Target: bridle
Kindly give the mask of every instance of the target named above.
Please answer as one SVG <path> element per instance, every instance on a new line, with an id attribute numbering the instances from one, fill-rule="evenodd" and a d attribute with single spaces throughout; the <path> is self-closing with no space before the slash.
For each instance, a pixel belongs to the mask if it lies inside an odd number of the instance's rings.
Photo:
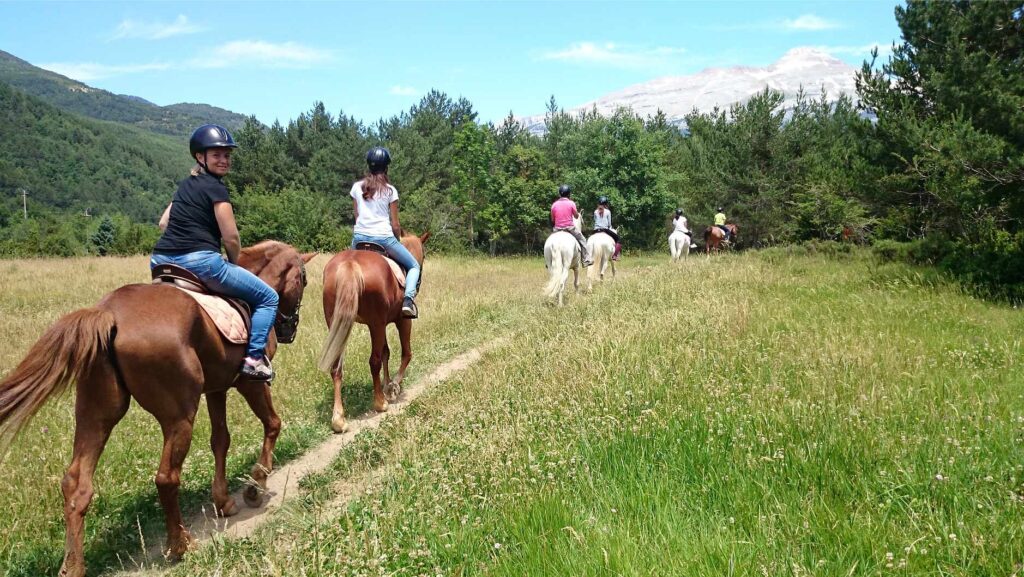
<path id="1" fill-rule="evenodd" d="M 297 333 L 297 327 L 299 322 L 301 303 L 304 292 L 304 289 L 300 294 L 294 310 L 291 314 L 286 314 L 279 310 L 277 319 L 275 323 L 275 330 L 278 341 L 283 344 L 290 344 L 295 340 Z M 304 264 L 300 258 L 300 271 L 303 290 L 307 285 L 307 279 L 306 270 Z"/>

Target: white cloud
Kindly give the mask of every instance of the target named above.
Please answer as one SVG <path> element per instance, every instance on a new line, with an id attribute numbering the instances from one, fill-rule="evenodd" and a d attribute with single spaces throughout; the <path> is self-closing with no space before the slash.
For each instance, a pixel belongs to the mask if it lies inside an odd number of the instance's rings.
<path id="1" fill-rule="evenodd" d="M 172 65 L 165 63 L 160 63 L 125 65 L 110 65 L 86 62 L 88 63 L 46 63 L 38 65 L 42 68 L 81 82 L 85 82 L 122 75 L 169 69 Z"/>
<path id="2" fill-rule="evenodd" d="M 389 94 L 393 95 L 404 96 L 415 96 L 421 93 L 419 90 L 415 88 L 407 86 L 395 85 L 389 89 Z"/>
<path id="3" fill-rule="evenodd" d="M 883 45 L 877 42 L 868 44 L 857 46 L 849 45 L 827 46 L 815 46 L 814 48 L 833 55 L 842 56 L 851 56 L 862 57 L 865 59 L 869 59 L 873 49 L 877 48 L 879 59 L 887 58 L 892 52 L 892 45 Z"/>
<path id="4" fill-rule="evenodd" d="M 651 48 L 635 46 L 622 46 L 612 43 L 577 42 L 562 50 L 545 52 L 540 56 L 540 60 L 552 60 L 576 63 L 596 64 L 620 68 L 633 69 L 654 68 L 663 66 L 670 63 L 674 57 L 687 52 L 682 48 L 661 47 Z"/>
<path id="5" fill-rule="evenodd" d="M 822 18 L 813 14 L 805 14 L 792 19 L 760 21 L 714 26 L 710 28 L 714 30 L 723 31 L 774 31 L 791 32 L 818 31 L 842 28 L 840 23 Z"/>
<path id="6" fill-rule="evenodd" d="M 140 38 L 150 40 L 156 40 L 197 33 L 205 29 L 201 26 L 190 22 L 186 16 L 180 15 L 171 23 L 153 22 L 145 22 L 127 19 L 123 20 L 118 26 L 111 39 Z"/>
<path id="7" fill-rule="evenodd" d="M 213 48 L 206 56 L 192 60 L 191 65 L 203 68 L 220 68 L 245 64 L 256 64 L 261 66 L 285 68 L 302 68 L 331 59 L 331 52 L 302 45 L 294 42 L 274 43 L 259 41 L 243 40 L 229 42 L 221 46 Z"/>
<path id="8" fill-rule="evenodd" d="M 839 28 L 839 24 L 833 21 L 830 21 L 812 14 L 805 14 L 793 19 L 786 19 L 781 22 L 781 27 L 787 30 L 812 31 L 818 31 Z"/>

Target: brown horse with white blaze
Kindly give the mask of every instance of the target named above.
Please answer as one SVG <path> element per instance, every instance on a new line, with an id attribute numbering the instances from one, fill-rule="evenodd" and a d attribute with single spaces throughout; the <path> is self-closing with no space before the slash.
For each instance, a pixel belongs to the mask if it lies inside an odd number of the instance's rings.
<path id="1" fill-rule="evenodd" d="M 247 346 L 226 341 L 194 299 L 173 286 L 132 283 L 107 294 L 96 306 L 71 312 L 51 326 L 32 347 L 17 368 L 0 383 L 0 452 L 4 449 L 44 403 L 74 381 L 76 385 L 74 446 L 71 463 L 62 481 L 66 535 L 65 556 L 59 575 L 75 577 L 85 576 L 84 539 L 85 516 L 93 496 L 93 473 L 113 427 L 125 416 L 132 398 L 159 421 L 165 440 L 155 481 L 166 520 L 168 556 L 175 558 L 186 552 L 193 540 L 184 526 L 178 500 L 181 469 L 191 444 L 193 425 L 201 397 L 205 394 L 212 425 L 211 446 L 216 461 L 212 492 L 217 514 L 227 516 L 237 513 L 237 506 L 227 490 L 225 462 L 230 440 L 226 419 L 226 395 L 229 388 L 237 388 L 264 426 L 263 448 L 251 475 L 263 488 L 272 464 L 272 453 L 281 425 L 273 408 L 269 385 L 238 376 Z M 272 358 L 279 342 L 291 343 L 297 330 L 298 314 L 306 279 L 304 266 L 316 253 L 301 254 L 287 244 L 269 241 L 242 250 L 237 263 L 260 277 L 279 294 L 279 314 L 265 352 Z M 248 487 L 244 498 L 251 507 L 263 504 L 258 487 Z"/>
<path id="2" fill-rule="evenodd" d="M 336 433 L 344 432 L 347 428 L 341 394 L 345 348 L 354 322 L 365 324 L 369 329 L 371 340 L 371 355 L 369 361 L 374 390 L 373 408 L 380 413 L 387 410 L 389 401 L 394 401 L 401 392 L 401 384 L 412 356 L 411 343 L 412 320 L 403 316 L 401 310 L 404 292 L 383 256 L 374 252 L 363 250 L 346 250 L 335 255 L 324 269 L 323 308 L 329 331 L 319 362 L 320 369 L 331 374 L 334 387 L 334 401 L 331 426 Z M 391 380 L 389 366 L 390 350 L 387 343 L 386 328 L 389 323 L 396 323 L 402 348 L 401 364 L 397 376 Z M 424 245 L 430 236 L 430 231 L 418 236 L 402 233 L 401 242 L 422 266 L 424 255 Z M 381 369 L 386 385 L 382 385 Z"/>

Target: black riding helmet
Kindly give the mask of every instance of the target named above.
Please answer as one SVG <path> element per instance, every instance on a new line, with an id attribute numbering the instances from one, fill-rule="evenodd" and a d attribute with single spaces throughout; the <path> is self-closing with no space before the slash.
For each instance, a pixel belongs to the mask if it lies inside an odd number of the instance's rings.
<path id="1" fill-rule="evenodd" d="M 675 210 L 675 215 L 678 217 L 683 215 L 683 210 L 682 208 L 678 208 L 676 209 Z"/>
<path id="2" fill-rule="evenodd" d="M 558 192 L 560 197 L 569 197 L 571 193 L 571 188 L 568 184 L 564 184 L 559 186 Z"/>
<path id="3" fill-rule="evenodd" d="M 724 208 L 720 206 L 717 208 L 717 212 L 724 212 Z"/>
<path id="4" fill-rule="evenodd" d="M 208 124 L 199 127 L 192 133 L 189 143 L 190 154 L 192 159 L 195 160 L 195 154 L 204 152 L 210 148 L 237 148 L 238 146 L 234 141 L 227 129 L 219 125 L 213 124 Z"/>
<path id="5" fill-rule="evenodd" d="M 609 203 L 609 199 L 605 196 L 600 196 L 598 199 L 598 205 L 602 205 L 607 207 Z"/>
<path id="6" fill-rule="evenodd" d="M 386 172 L 391 160 L 390 152 L 386 148 L 378 146 L 370 149 L 365 157 L 371 174 L 378 174 L 382 172 Z"/>

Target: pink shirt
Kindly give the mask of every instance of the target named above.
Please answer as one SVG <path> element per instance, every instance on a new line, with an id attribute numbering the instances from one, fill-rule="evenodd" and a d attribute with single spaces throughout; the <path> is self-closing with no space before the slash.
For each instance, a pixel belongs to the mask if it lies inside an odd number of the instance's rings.
<path id="1" fill-rule="evenodd" d="M 573 215 L 577 210 L 576 205 L 571 199 L 565 198 L 560 198 L 552 204 L 551 215 L 554 222 L 554 228 L 564 228 L 573 226 Z"/>

